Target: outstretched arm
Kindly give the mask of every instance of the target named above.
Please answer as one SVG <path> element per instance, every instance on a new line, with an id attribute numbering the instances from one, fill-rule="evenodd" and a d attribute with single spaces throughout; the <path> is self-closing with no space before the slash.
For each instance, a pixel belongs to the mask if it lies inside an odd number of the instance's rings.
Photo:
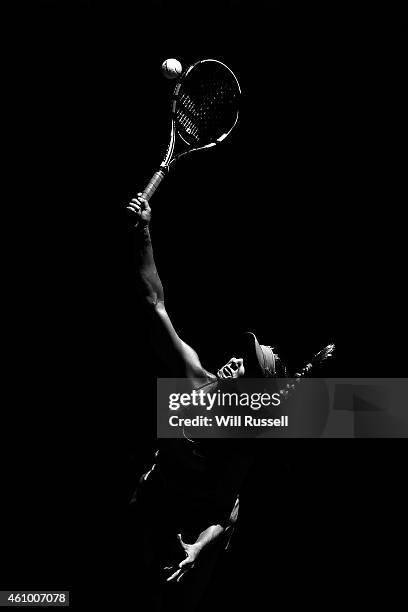
<path id="1" fill-rule="evenodd" d="M 149 313 L 150 333 L 154 349 L 166 364 L 170 374 L 176 377 L 185 377 L 201 381 L 208 378 L 208 374 L 203 368 L 196 352 L 184 342 L 179 337 L 173 326 L 165 306 L 163 287 L 155 264 L 149 226 L 151 219 L 151 210 L 147 200 L 143 199 L 140 192 L 137 198 L 131 200 L 126 208 L 132 213 L 134 237 L 133 242 L 134 256 L 137 284 L 140 297 L 147 307 Z"/>

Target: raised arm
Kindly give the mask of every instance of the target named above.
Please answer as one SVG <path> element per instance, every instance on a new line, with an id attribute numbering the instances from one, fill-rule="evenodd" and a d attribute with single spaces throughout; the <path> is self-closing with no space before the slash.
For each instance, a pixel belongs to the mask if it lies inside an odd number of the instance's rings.
<path id="1" fill-rule="evenodd" d="M 164 305 L 164 293 L 162 284 L 157 271 L 154 259 L 149 227 L 151 219 L 151 210 L 147 201 L 141 197 L 141 192 L 137 198 L 132 199 L 126 208 L 132 213 L 134 238 L 133 243 L 134 259 L 136 266 L 136 277 L 138 290 L 142 299 L 152 306 Z"/>
<path id="2" fill-rule="evenodd" d="M 174 328 L 166 310 L 163 287 L 155 264 L 149 226 L 151 219 L 151 208 L 140 192 L 137 198 L 131 200 L 127 207 L 132 214 L 133 224 L 133 246 L 137 286 L 141 300 L 145 303 L 149 316 L 150 334 L 153 346 L 158 355 L 165 363 L 170 375 L 177 377 L 187 377 L 191 379 L 198 385 L 212 377 L 203 368 L 196 352 L 184 342 L 180 338 Z"/>

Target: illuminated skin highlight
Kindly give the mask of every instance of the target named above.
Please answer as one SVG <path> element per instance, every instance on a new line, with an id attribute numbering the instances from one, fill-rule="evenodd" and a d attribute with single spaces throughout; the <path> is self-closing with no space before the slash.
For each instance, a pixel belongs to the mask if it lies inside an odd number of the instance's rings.
<path id="1" fill-rule="evenodd" d="M 237 358 L 233 357 L 223 366 L 218 370 L 217 374 L 218 378 L 222 379 L 233 378 L 238 378 L 244 375 L 245 373 L 244 361 L 243 358 Z"/>

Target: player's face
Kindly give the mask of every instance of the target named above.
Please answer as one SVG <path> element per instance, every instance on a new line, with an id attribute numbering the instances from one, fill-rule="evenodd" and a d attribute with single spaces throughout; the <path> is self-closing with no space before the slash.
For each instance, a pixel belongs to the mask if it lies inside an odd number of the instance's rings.
<path id="1" fill-rule="evenodd" d="M 217 376 L 222 379 L 231 378 L 238 378 L 244 375 L 245 371 L 243 358 L 237 358 L 233 357 L 217 372 Z"/>

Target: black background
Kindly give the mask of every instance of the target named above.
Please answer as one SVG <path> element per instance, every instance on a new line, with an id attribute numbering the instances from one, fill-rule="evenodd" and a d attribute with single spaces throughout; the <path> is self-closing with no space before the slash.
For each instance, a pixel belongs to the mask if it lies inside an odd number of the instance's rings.
<path id="1" fill-rule="evenodd" d="M 147 184 L 167 145 L 172 84 L 161 76 L 160 65 L 166 57 L 178 57 L 184 67 L 206 56 L 222 60 L 235 71 L 243 92 L 240 123 L 222 147 L 181 160 L 154 196 L 152 231 L 157 265 L 165 287 L 167 308 L 180 335 L 199 352 L 203 364 L 213 372 L 230 357 L 229 347 L 236 332 L 252 329 L 264 343 L 274 345 L 293 371 L 325 344 L 334 340 L 338 352 L 328 371 L 335 376 L 404 376 L 405 369 L 403 323 L 403 143 L 406 139 L 403 61 L 407 29 L 400 9 L 376 5 L 366 9 L 334 3 L 315 5 L 278 2 L 109 2 L 51 1 L 3 4 L 4 54 L 6 173 L 12 187 L 4 195 L 5 329 L 8 384 L 4 412 L 5 531 L 9 536 L 6 588 L 69 588 L 78 602 L 86 583 L 106 587 L 108 598 L 123 586 L 123 606 L 129 600 L 133 582 L 125 521 L 127 501 L 138 474 L 148 465 L 155 446 L 154 376 L 142 315 L 138 310 L 123 205 Z M 402 455 L 400 441 L 297 441 L 270 450 L 270 462 L 253 475 L 244 493 L 243 526 L 226 580 L 234 580 L 233 602 L 277 596 L 270 579 L 299 581 L 317 548 L 320 561 L 312 566 L 319 585 L 340 576 L 331 568 L 339 552 L 369 551 L 400 536 Z M 219 582 L 219 606 L 227 591 Z M 357 567 L 367 566 L 369 554 Z"/>

